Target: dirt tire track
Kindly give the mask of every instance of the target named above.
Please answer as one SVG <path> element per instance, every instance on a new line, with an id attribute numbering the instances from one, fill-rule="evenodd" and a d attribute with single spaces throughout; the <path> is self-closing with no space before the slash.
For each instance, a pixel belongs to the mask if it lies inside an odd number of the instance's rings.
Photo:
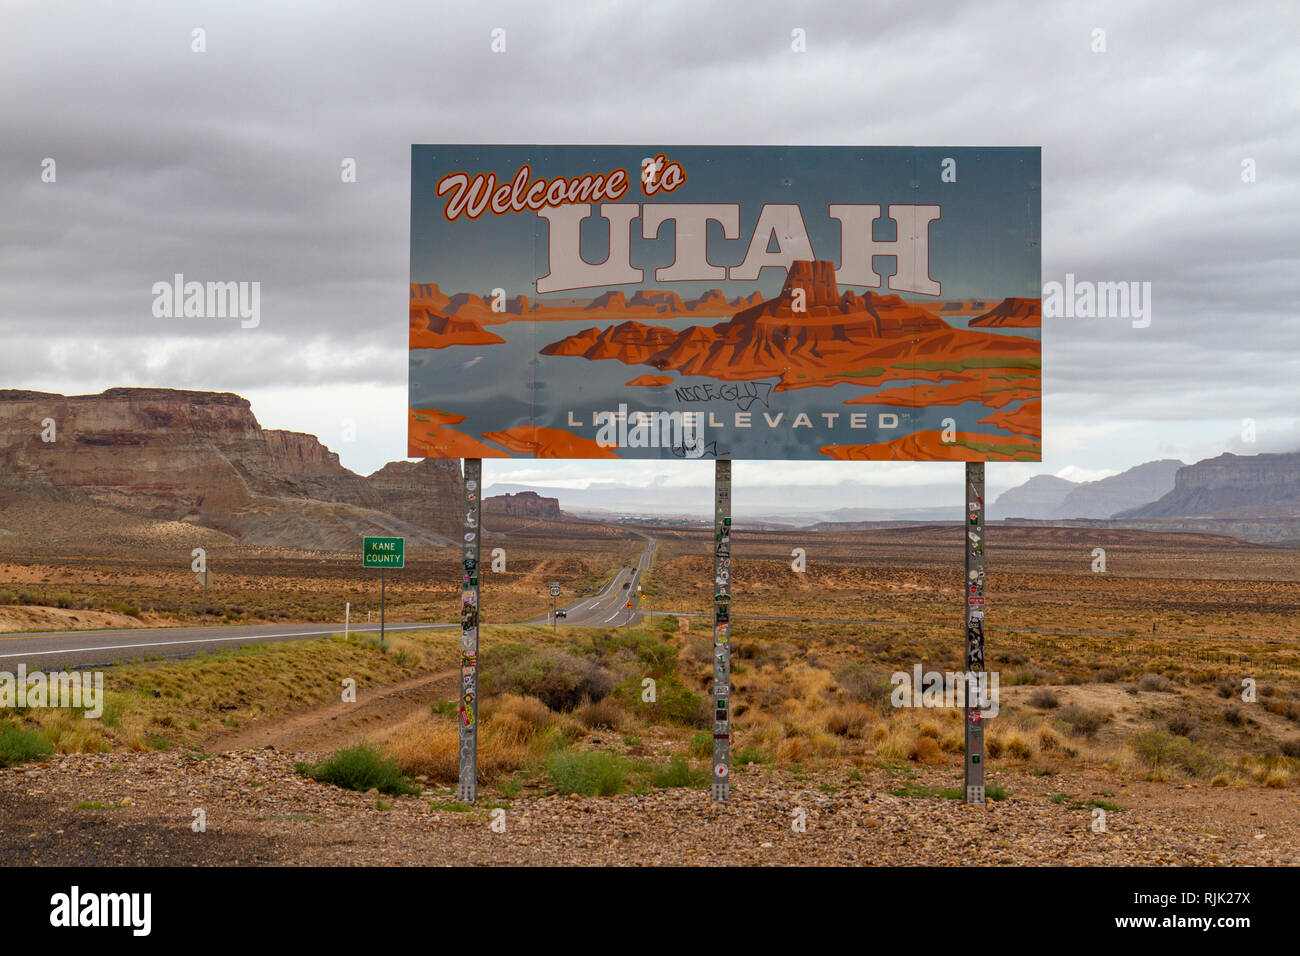
<path id="1" fill-rule="evenodd" d="M 432 700 L 439 699 L 434 693 L 445 685 L 447 700 L 455 693 L 458 670 L 453 669 L 424 675 L 394 684 L 368 688 L 358 687 L 356 703 L 335 702 L 303 712 L 260 720 L 252 725 L 212 736 L 205 743 L 206 749 L 216 752 L 261 748 L 270 745 L 281 751 L 329 750 L 379 736 L 401 720 L 429 707 Z"/>

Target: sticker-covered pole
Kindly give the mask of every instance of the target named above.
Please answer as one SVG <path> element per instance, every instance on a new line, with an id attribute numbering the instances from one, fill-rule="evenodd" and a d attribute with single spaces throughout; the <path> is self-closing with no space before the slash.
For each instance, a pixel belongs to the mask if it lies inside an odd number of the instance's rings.
<path id="1" fill-rule="evenodd" d="M 731 462 L 719 459 L 715 464 L 714 611 L 714 674 L 712 706 L 713 714 L 713 770 L 712 799 L 716 802 L 729 802 L 730 744 L 730 669 L 731 525 Z"/>
<path id="2" fill-rule="evenodd" d="M 481 550 L 481 459 L 464 459 L 464 516 L 462 561 L 461 646 L 459 728 L 460 732 L 458 801 L 474 803 L 477 795 L 478 667 L 478 641 L 480 621 L 479 561 Z"/>
<path id="3" fill-rule="evenodd" d="M 985 467 L 984 462 L 967 462 L 965 468 L 965 535 L 965 663 L 966 677 L 965 726 L 965 803 L 985 805 L 985 767 L 983 714 L 977 689 L 977 680 L 988 680 L 985 671 L 985 509 L 984 505 Z"/>

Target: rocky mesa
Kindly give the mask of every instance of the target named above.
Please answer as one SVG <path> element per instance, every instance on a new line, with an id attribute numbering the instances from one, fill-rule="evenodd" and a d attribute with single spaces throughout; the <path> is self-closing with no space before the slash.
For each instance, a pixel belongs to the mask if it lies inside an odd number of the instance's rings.
<path id="1" fill-rule="evenodd" d="M 362 534 L 402 534 L 414 545 L 438 546 L 448 542 L 458 532 L 457 495 L 460 480 L 458 462 L 447 460 L 390 465 L 366 479 L 342 466 L 336 455 L 310 434 L 261 428 L 247 400 L 235 394 L 146 388 L 115 388 L 98 395 L 69 396 L 31 391 L 0 391 L 0 486 L 42 501 L 94 506 L 165 521 L 179 521 L 221 532 L 241 542 L 319 550 L 353 550 Z M 419 478 L 398 486 L 394 476 L 415 469 Z"/>
<path id="2" fill-rule="evenodd" d="M 564 517 L 558 498 L 546 497 L 530 491 L 484 497 L 482 505 L 484 514 L 500 514 L 520 517 L 558 519 Z"/>

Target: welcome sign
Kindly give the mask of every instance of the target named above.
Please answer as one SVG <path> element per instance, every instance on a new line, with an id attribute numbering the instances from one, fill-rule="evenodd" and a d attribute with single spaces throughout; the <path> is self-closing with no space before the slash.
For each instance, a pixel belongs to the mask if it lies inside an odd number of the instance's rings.
<path id="1" fill-rule="evenodd" d="M 412 457 L 702 458 L 706 459 L 1041 461 L 1040 151 L 1036 148 L 549 146 L 412 146 L 408 454 Z"/>

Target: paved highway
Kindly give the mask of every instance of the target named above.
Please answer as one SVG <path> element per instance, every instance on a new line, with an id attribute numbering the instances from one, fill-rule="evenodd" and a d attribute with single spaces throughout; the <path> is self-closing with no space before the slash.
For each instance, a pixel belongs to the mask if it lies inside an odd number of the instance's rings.
<path id="1" fill-rule="evenodd" d="M 648 543 L 634 567 L 624 567 L 595 595 L 561 607 L 567 615 L 559 620 L 566 626 L 589 626 L 612 627 L 636 624 L 640 619 L 638 587 L 642 574 L 649 569 L 656 546 L 655 539 L 642 535 Z M 526 622 L 535 625 L 552 623 L 550 613 Z"/>
<path id="2" fill-rule="evenodd" d="M 20 663 L 29 671 L 98 666 L 147 657 L 181 657 L 249 644 L 325 636 L 343 631 L 343 623 L 294 624 L 147 628 L 116 630 L 84 630 L 0 635 L 0 672 L 14 672 Z M 636 623 L 641 617 L 636 589 L 641 576 L 649 567 L 656 547 L 654 539 L 642 534 L 649 542 L 633 568 L 623 567 L 598 594 L 567 606 L 566 625 L 615 627 Z M 385 628 L 389 632 L 459 627 L 458 623 L 391 623 Z M 378 634 L 379 625 L 373 622 L 349 628 L 352 634 Z M 551 624 L 549 614 L 526 623 Z"/>
<path id="3" fill-rule="evenodd" d="M 94 666 L 153 656 L 178 657 L 240 645 L 323 636 L 343 632 L 343 624 L 298 624 L 284 625 L 201 626 L 98 631 L 89 630 L 0 635 L 0 671 L 13 672 L 21 662 L 28 670 Z M 460 624 L 422 623 L 387 624 L 386 632 L 456 627 Z M 379 624 L 366 624 L 349 628 L 352 634 L 379 634 Z"/>

